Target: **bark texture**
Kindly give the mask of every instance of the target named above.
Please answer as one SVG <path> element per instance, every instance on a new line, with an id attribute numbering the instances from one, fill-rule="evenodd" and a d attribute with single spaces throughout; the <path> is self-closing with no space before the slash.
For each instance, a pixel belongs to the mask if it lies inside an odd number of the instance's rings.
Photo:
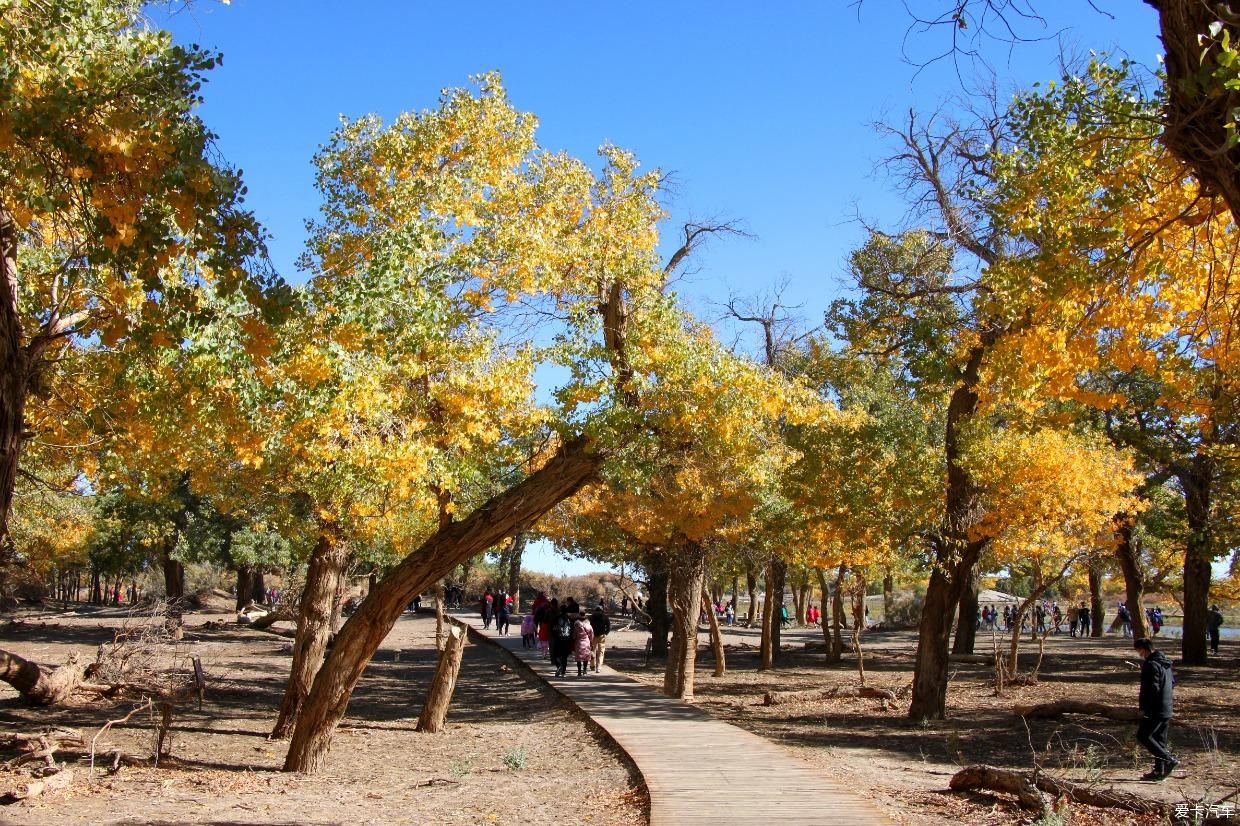
<path id="1" fill-rule="evenodd" d="M 446 721 L 447 714 L 461 666 L 465 645 L 465 634 L 463 630 L 454 625 L 448 629 L 447 643 L 442 651 L 434 677 L 423 708 L 419 716 L 416 731 L 434 734 L 441 731 Z"/>
<path id="2" fill-rule="evenodd" d="M 969 583 L 962 595 L 959 606 L 957 627 L 951 651 L 952 654 L 970 654 L 974 652 L 979 609 L 978 596 L 978 584 L 976 572 L 970 578 Z"/>
<path id="3" fill-rule="evenodd" d="M 722 677 L 726 672 L 726 658 L 718 618 L 713 607 L 704 597 L 701 605 L 708 618 L 712 652 L 715 662 L 714 677 Z"/>
<path id="4" fill-rule="evenodd" d="M 703 584 L 705 573 L 705 551 L 699 542 L 686 541 L 680 544 L 676 557 L 672 562 L 668 596 L 673 615 L 671 644 L 664 676 L 664 692 L 667 696 L 688 700 L 693 699 L 700 607 L 703 601 Z"/>
<path id="5" fill-rule="evenodd" d="M 272 732 L 272 738 L 286 738 L 293 729 L 321 664 L 331 636 L 336 593 L 347 562 L 347 551 L 332 526 L 323 526 L 311 558 L 301 599 L 291 673 L 281 704 L 278 719 Z"/>
<path id="6" fill-rule="evenodd" d="M 1144 577 L 1139 561 L 1139 552 L 1133 541 L 1134 518 L 1126 513 L 1118 513 L 1115 518 L 1115 530 L 1117 541 L 1116 554 L 1125 582 L 1125 602 L 1130 614 L 1133 638 L 1147 637 L 1146 621 L 1143 607 Z"/>
<path id="7" fill-rule="evenodd" d="M 650 617 L 649 625 L 652 638 L 651 656 L 661 658 L 668 656 L 670 627 L 668 621 L 668 595 L 669 573 L 668 564 L 662 553 L 652 550 L 647 552 L 645 566 L 648 577 L 649 594 L 645 609 Z"/>
<path id="8" fill-rule="evenodd" d="M 1186 514 L 1189 531 L 1186 544 L 1183 573 L 1184 593 L 1183 610 L 1182 659 L 1185 664 L 1204 664 L 1207 660 L 1208 647 L 1206 639 L 1207 617 L 1214 550 L 1211 534 L 1211 499 L 1215 473 L 1214 459 L 1207 454 L 1197 454 L 1190 462 L 1188 467 L 1177 474 L 1185 497 Z"/>
<path id="9" fill-rule="evenodd" d="M 1235 42 L 1240 18 L 1225 3 L 1208 3 L 1201 0 L 1146 0 L 1147 4 L 1158 10 L 1161 36 L 1166 49 L 1167 97 L 1162 140 L 1177 156 L 1190 165 L 1205 190 L 1222 196 L 1234 215 L 1240 214 L 1240 145 L 1231 145 L 1231 131 L 1227 127 L 1233 111 L 1240 106 L 1240 92 L 1221 88 L 1221 83 L 1202 80 L 1218 67 L 1217 60 L 1222 54 L 1216 45 L 1208 48 L 1210 25 L 1222 21 Z"/>
<path id="10" fill-rule="evenodd" d="M 415 594 L 423 592 L 461 563 L 527 526 L 563 500 L 573 495 L 594 476 L 600 460 L 585 438 L 566 441 L 544 467 L 484 504 L 464 519 L 441 528 L 386 575 L 341 630 L 331 652 L 318 673 L 299 715 L 283 770 L 312 773 L 322 767 L 337 724 L 346 711 L 351 694 L 367 663 Z"/>
<path id="11" fill-rule="evenodd" d="M 9 684 L 31 703 L 50 706 L 61 704 L 69 698 L 83 679 L 85 667 L 71 662 L 54 669 L 47 669 L 38 664 L 6 651 L 0 649 L 0 680 Z"/>
<path id="12" fill-rule="evenodd" d="M 909 715 L 912 719 L 943 719 L 946 713 L 947 675 L 951 624 L 962 595 L 969 585 L 976 564 L 986 540 L 971 537 L 970 529 L 979 519 L 977 486 L 960 462 L 959 432 L 976 410 L 979 398 L 976 388 L 982 362 L 989 348 L 1001 333 L 996 331 L 980 346 L 974 348 L 962 373 L 962 382 L 954 390 L 948 405 L 944 445 L 947 473 L 943 520 L 936 535 L 932 537 L 933 567 L 922 610 Z"/>

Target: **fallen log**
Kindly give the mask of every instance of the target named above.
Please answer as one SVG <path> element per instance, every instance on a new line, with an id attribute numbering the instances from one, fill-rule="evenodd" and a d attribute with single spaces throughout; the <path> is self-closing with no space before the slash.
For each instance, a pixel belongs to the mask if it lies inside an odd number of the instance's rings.
<path id="1" fill-rule="evenodd" d="M 870 686 L 836 686 L 827 689 L 791 692 L 768 692 L 764 694 L 763 705 L 772 706 L 790 702 L 810 702 L 841 698 L 867 698 L 894 701 L 898 698 L 895 692 Z"/>
<path id="2" fill-rule="evenodd" d="M 1068 713 L 1094 715 L 1121 722 L 1134 722 L 1142 719 L 1139 710 L 1128 707 L 1111 706 L 1100 703 L 1069 700 L 1062 700 L 1049 703 L 1013 707 L 1013 713 L 1017 716 L 1032 718 L 1049 718 L 1058 717 Z"/>
<path id="3" fill-rule="evenodd" d="M 1043 773 L 1026 772 L 1002 769 L 986 765 L 974 765 L 957 772 L 950 781 L 949 788 L 954 791 L 967 791 L 981 789 L 1004 792 L 1015 795 L 1022 808 L 1040 811 L 1048 810 L 1050 801 L 1046 795 L 1096 807 L 1119 809 L 1138 814 L 1169 815 L 1171 807 L 1167 803 L 1120 790 L 1075 784 Z"/>
<path id="4" fill-rule="evenodd" d="M 42 761 L 47 769 L 56 767 L 55 752 L 69 748 L 84 748 L 84 740 L 81 734 L 71 729 L 59 729 L 37 734 L 24 734 L 0 735 L 5 745 L 17 745 L 23 753 L 4 765 L 8 768 L 16 768 L 31 762 Z"/>
<path id="5" fill-rule="evenodd" d="M 23 784 L 16 789 L 0 796 L 0 804 L 11 804 L 23 800 L 28 800 L 50 791 L 62 790 L 71 787 L 73 780 L 73 771 L 68 769 L 61 769 L 53 773 L 48 773 L 39 779 L 35 779 Z"/>
<path id="6" fill-rule="evenodd" d="M 8 651 L 0 650 L 0 679 L 8 683 L 30 702 L 39 705 L 57 705 L 66 701 L 82 683 L 86 670 L 85 666 L 77 663 L 74 656 L 67 663 L 53 669 L 25 659 Z"/>
<path id="7" fill-rule="evenodd" d="M 1020 806 L 1025 809 L 1042 812 L 1048 808 L 1049 802 L 1036 785 L 1031 775 L 984 765 L 973 765 L 959 771 L 950 779 L 949 788 L 953 791 L 970 791 L 980 789 L 1003 792 L 1015 796 Z"/>

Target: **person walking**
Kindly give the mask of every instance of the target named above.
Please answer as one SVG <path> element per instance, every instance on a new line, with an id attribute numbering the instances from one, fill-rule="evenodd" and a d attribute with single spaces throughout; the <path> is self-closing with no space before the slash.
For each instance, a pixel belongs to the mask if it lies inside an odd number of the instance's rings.
<path id="1" fill-rule="evenodd" d="M 567 604 L 559 607 L 559 614 L 554 621 L 551 629 L 550 650 L 551 660 L 555 668 L 555 676 L 562 677 L 566 674 L 568 658 L 572 650 L 574 631 L 574 619 L 570 614 Z"/>
<path id="2" fill-rule="evenodd" d="M 1080 636 L 1083 638 L 1089 637 L 1091 632 L 1091 621 L 1090 610 L 1083 601 L 1078 608 L 1078 619 L 1080 626 Z"/>
<path id="3" fill-rule="evenodd" d="M 508 634 L 510 623 L 510 602 L 505 591 L 501 590 L 495 595 L 494 602 L 494 614 L 497 633 L 504 635 Z"/>
<path id="4" fill-rule="evenodd" d="M 597 605 L 590 617 L 590 623 L 593 634 L 592 645 L 591 670 L 597 672 L 604 662 L 607 638 L 611 628 L 610 618 L 605 614 L 601 605 Z"/>
<path id="5" fill-rule="evenodd" d="M 534 612 L 537 629 L 538 646 L 542 657 L 549 657 L 549 651 L 552 625 L 559 616 L 560 607 L 557 600 L 553 598 L 549 601 L 544 603 Z"/>
<path id="6" fill-rule="evenodd" d="M 1127 638 L 1131 636 L 1132 623 L 1131 619 L 1131 615 L 1125 603 L 1119 603 L 1117 610 L 1117 618 L 1123 638 Z"/>
<path id="7" fill-rule="evenodd" d="M 1212 655 L 1217 655 L 1220 641 L 1221 629 L 1225 619 L 1221 613 L 1218 605 L 1215 604 L 1211 606 L 1207 616 L 1207 632 L 1211 648 Z"/>
<path id="8" fill-rule="evenodd" d="M 1134 641 L 1134 648 L 1143 659 L 1139 695 L 1139 708 L 1141 715 L 1136 736 L 1138 741 L 1155 757 L 1154 768 L 1141 779 L 1149 781 L 1161 781 L 1169 775 L 1180 762 L 1170 753 L 1168 743 L 1169 726 L 1173 713 L 1173 689 L 1174 681 L 1171 661 L 1160 651 L 1155 650 L 1150 639 L 1140 638 Z"/>
<path id="9" fill-rule="evenodd" d="M 494 596 L 490 587 L 487 587 L 480 601 L 480 611 L 484 626 L 484 629 L 489 629 L 493 618 L 494 600 Z"/>
<path id="10" fill-rule="evenodd" d="M 577 666 L 577 676 L 584 676 L 593 658 L 593 642 L 595 637 L 590 620 L 583 609 L 576 616 L 572 633 L 572 646 L 574 658 Z"/>

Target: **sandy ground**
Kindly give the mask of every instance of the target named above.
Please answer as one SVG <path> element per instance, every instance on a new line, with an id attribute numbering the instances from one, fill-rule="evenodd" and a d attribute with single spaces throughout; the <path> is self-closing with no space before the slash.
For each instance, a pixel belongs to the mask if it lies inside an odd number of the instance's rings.
<path id="1" fill-rule="evenodd" d="M 1003 698 L 994 696 L 993 670 L 988 666 L 953 664 L 948 721 L 924 726 L 907 719 L 907 701 L 883 706 L 879 700 L 835 699 L 763 705 L 765 692 L 807 691 L 857 683 L 856 659 L 846 652 L 844 664 L 825 665 L 821 629 L 785 630 L 785 662 L 777 671 L 757 672 L 757 630 L 725 629 L 727 674 L 713 678 L 714 663 L 703 632 L 697 667 L 696 704 L 716 716 L 774 740 L 876 801 L 897 823 L 936 824 L 1032 822 L 1004 795 L 948 793 L 946 784 L 957 769 L 976 762 L 1024 770 L 1039 766 L 1074 781 L 1109 785 L 1174 803 L 1217 802 L 1231 794 L 1230 803 L 1240 805 L 1240 644 L 1224 640 L 1219 661 L 1209 667 L 1177 668 L 1176 715 L 1170 742 L 1183 763 L 1171 778 L 1158 785 L 1138 780 L 1153 762 L 1134 740 L 1135 726 L 1094 717 L 1069 716 L 1056 720 L 1024 720 L 1011 714 L 1012 706 L 1071 698 L 1135 707 L 1139 673 L 1126 663 L 1138 661 L 1127 640 L 1110 635 L 1098 640 L 1053 636 L 1048 640 L 1039 685 L 1007 689 Z M 869 632 L 862 637 L 868 685 L 896 689 L 910 685 L 917 636 L 911 632 Z M 646 664 L 644 631 L 613 633 L 607 663 L 653 685 L 661 685 L 661 663 Z M 1066 823 L 1150 823 L 1159 821 L 1073 805 Z M 1022 665 L 1027 671 L 1036 659 L 1036 646 L 1025 645 Z M 979 636 L 977 652 L 991 650 L 990 634 Z M 1167 653 L 1175 660 L 1180 642 L 1166 640 Z"/>
<path id="2" fill-rule="evenodd" d="M 528 679 L 491 645 L 469 646 L 446 733 L 434 737 L 413 730 L 434 665 L 433 617 L 405 615 L 381 648 L 357 690 L 324 772 L 311 778 L 280 773 L 284 744 L 266 740 L 290 663 L 290 641 L 233 626 L 208 631 L 202 623 L 233 615 L 202 613 L 189 616 L 184 651 L 200 654 L 210 682 L 205 706 L 178 709 L 171 761 L 91 775 L 83 755 L 63 754 L 76 774 L 71 790 L 0 808 L 0 823 L 340 823 L 475 824 L 516 822 L 642 824 L 649 818 L 644 786 L 627 758 L 537 679 Z M 757 631 L 738 627 L 726 630 L 728 672 L 716 679 L 705 632 L 698 661 L 697 704 L 718 717 L 774 740 L 874 801 L 899 824 L 1008 824 L 1034 821 L 1003 795 L 950 793 L 947 781 L 960 766 L 981 762 L 1023 770 L 1036 765 L 1079 782 L 1111 785 L 1173 803 L 1217 802 L 1240 789 L 1240 643 L 1224 640 L 1223 657 L 1211 667 L 1177 669 L 1177 715 L 1171 743 L 1185 764 L 1164 784 L 1140 782 L 1150 762 L 1134 741 L 1134 726 L 1085 716 L 1024 723 L 1011 706 L 1069 698 L 1135 705 L 1137 678 L 1127 641 L 1111 636 L 1098 640 L 1051 637 L 1039 684 L 995 694 L 989 667 L 953 664 L 948 721 L 924 726 L 906 719 L 907 704 L 855 699 L 803 700 L 764 706 L 764 693 L 803 691 L 857 683 L 856 659 L 826 666 L 818 628 L 785 631 L 784 663 L 775 671 L 757 672 Z M 41 662 L 59 664 L 74 650 L 87 659 L 125 618 L 118 610 L 74 613 L 27 612 L 20 622 L 0 626 L 0 645 Z M 29 708 L 5 685 L 0 688 L 0 723 L 7 731 L 30 731 L 49 724 L 75 726 L 89 738 L 108 720 L 124 715 L 130 704 L 94 704 L 54 710 Z M 898 690 L 911 682 L 915 634 L 869 632 L 864 639 L 868 684 Z M 645 661 L 646 632 L 615 622 L 607 664 L 658 687 L 663 663 Z M 102 736 L 98 750 L 150 756 L 152 721 L 139 718 Z M 1064 823 L 1152 823 L 1158 820 L 1072 805 Z M 0 771 L 0 791 L 24 777 Z M 744 760 L 745 755 L 708 755 L 706 759 Z M 1166 641 L 1173 658 L 1179 643 Z"/>
<path id="3" fill-rule="evenodd" d="M 232 614 L 189 614 L 183 648 L 200 656 L 209 681 L 206 704 L 177 709 L 171 757 L 158 767 L 124 766 L 115 776 L 98 769 L 92 778 L 86 755 L 61 754 L 75 774 L 72 789 L 0 808 L 0 823 L 45 824 L 229 823 L 296 824 L 358 823 L 465 824 L 528 822 L 632 825 L 648 822 L 648 805 L 641 779 L 625 755 L 539 681 L 529 681 L 490 645 L 468 647 L 446 731 L 436 736 L 413 730 L 435 662 L 433 616 L 403 617 L 385 642 L 360 683 L 322 773 L 311 778 L 281 773 L 285 744 L 267 740 L 291 661 L 290 640 L 229 625 L 220 631 L 201 627 L 207 620 L 232 620 Z M 125 619 L 122 611 L 25 614 L 22 622 L 0 626 L 0 646 L 40 662 L 58 664 L 74 651 L 87 660 Z M 76 727 L 89 741 L 107 720 L 122 717 L 133 705 L 101 703 L 49 710 L 28 707 L 8 685 L 0 683 L 0 731 L 33 731 L 50 724 Z M 148 757 L 152 754 L 152 720 L 143 715 L 102 735 L 97 749 Z M 0 770 L 0 791 L 14 787 L 29 775 Z"/>

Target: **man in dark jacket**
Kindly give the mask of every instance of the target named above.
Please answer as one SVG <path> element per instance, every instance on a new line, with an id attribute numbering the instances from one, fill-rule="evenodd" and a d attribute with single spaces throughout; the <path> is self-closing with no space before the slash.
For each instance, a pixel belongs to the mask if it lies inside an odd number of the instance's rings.
<path id="1" fill-rule="evenodd" d="M 605 655 L 607 635 L 611 632 L 611 625 L 609 617 L 604 613 L 601 603 L 595 607 L 593 612 L 588 619 L 593 631 L 592 656 L 591 669 L 596 672 L 603 663 Z"/>
<path id="2" fill-rule="evenodd" d="M 1154 769 L 1141 778 L 1155 781 L 1166 779 L 1180 762 L 1171 755 L 1168 746 L 1168 735 L 1173 705 L 1173 679 L 1171 662 L 1162 652 L 1154 650 L 1150 638 L 1140 638 L 1134 641 L 1134 648 L 1143 659 L 1139 697 L 1139 707 L 1142 717 L 1138 726 L 1137 739 L 1155 758 Z"/>

